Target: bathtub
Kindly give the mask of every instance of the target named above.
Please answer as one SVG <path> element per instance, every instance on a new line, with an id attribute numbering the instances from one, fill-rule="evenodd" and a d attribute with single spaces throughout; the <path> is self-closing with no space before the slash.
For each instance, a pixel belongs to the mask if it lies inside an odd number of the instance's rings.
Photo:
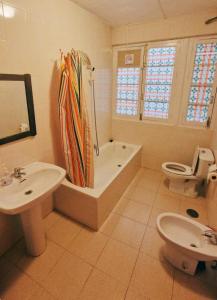
<path id="1" fill-rule="evenodd" d="M 113 142 L 109 142 L 100 147 L 100 153 L 99 157 L 95 157 L 94 176 L 94 188 L 82 188 L 74 185 L 66 179 L 62 183 L 58 190 L 54 194 L 54 206 L 56 210 L 71 218 L 88 226 L 95 230 L 98 230 L 110 213 L 134 177 L 141 166 L 141 146 L 114 141 Z"/>

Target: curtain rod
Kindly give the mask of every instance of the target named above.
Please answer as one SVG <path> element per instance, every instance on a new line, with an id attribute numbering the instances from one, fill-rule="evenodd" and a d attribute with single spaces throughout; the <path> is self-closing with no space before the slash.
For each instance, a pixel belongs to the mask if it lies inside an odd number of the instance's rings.
<path id="1" fill-rule="evenodd" d="M 155 42 L 168 41 L 184 39 L 190 38 L 201 37 L 208 37 L 217 36 L 217 33 L 210 33 L 212 34 L 207 34 L 193 35 L 178 37 L 171 38 L 157 39 L 142 41 L 137 42 L 121 43 L 117 44 L 113 44 L 112 47 L 119 47 L 124 46 L 122 47 L 131 46 L 141 46 L 147 43 Z"/>

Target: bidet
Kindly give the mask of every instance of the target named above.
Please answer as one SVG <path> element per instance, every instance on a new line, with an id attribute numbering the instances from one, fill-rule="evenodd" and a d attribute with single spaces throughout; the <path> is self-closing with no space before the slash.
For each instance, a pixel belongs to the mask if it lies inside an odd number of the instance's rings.
<path id="1" fill-rule="evenodd" d="M 210 261 L 217 260 L 217 247 L 216 242 L 217 234 L 209 228 L 197 222 L 178 214 L 168 212 L 160 214 L 157 218 L 157 228 L 159 233 L 161 237 L 165 240 L 166 244 L 164 248 L 164 255 L 167 260 L 173 265 L 183 271 L 189 274 L 194 275 L 196 271 L 199 261 Z"/>

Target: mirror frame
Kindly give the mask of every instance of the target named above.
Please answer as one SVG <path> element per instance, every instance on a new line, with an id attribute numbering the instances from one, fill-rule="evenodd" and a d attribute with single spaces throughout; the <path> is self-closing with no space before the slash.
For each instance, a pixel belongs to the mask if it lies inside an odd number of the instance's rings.
<path id="1" fill-rule="evenodd" d="M 23 132 L 9 136 L 2 138 L 0 138 L 0 145 L 4 144 L 21 139 L 31 136 L 35 136 L 37 133 L 36 129 L 35 116 L 34 110 L 33 97 L 31 79 L 31 75 L 29 74 L 20 75 L 14 74 L 0 74 L 0 81 L 24 81 L 25 90 L 27 107 L 28 113 L 29 126 L 29 130 L 25 132 Z"/>

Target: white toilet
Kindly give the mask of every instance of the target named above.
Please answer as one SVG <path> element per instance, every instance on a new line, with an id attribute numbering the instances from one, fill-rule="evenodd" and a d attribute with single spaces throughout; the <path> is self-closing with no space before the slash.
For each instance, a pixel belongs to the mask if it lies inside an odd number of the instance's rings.
<path id="1" fill-rule="evenodd" d="M 199 223 L 181 215 L 173 213 L 163 213 L 158 216 L 157 221 L 157 228 L 160 235 L 166 242 L 166 244 L 163 250 L 165 258 L 173 265 L 177 268 L 189 274 L 194 275 L 199 261 L 210 261 L 217 260 L 217 232 L 212 231 L 211 229 Z"/>
<path id="2" fill-rule="evenodd" d="M 208 170 L 209 166 L 214 163 L 214 157 L 212 152 L 210 149 L 197 147 L 194 154 L 193 162 L 191 167 L 186 165 L 174 162 L 166 162 L 162 164 L 162 170 L 166 175 L 169 180 L 169 189 L 173 192 L 185 195 L 191 197 L 196 197 L 198 194 L 197 188 L 198 184 L 202 182 L 203 180 L 207 178 Z"/>

